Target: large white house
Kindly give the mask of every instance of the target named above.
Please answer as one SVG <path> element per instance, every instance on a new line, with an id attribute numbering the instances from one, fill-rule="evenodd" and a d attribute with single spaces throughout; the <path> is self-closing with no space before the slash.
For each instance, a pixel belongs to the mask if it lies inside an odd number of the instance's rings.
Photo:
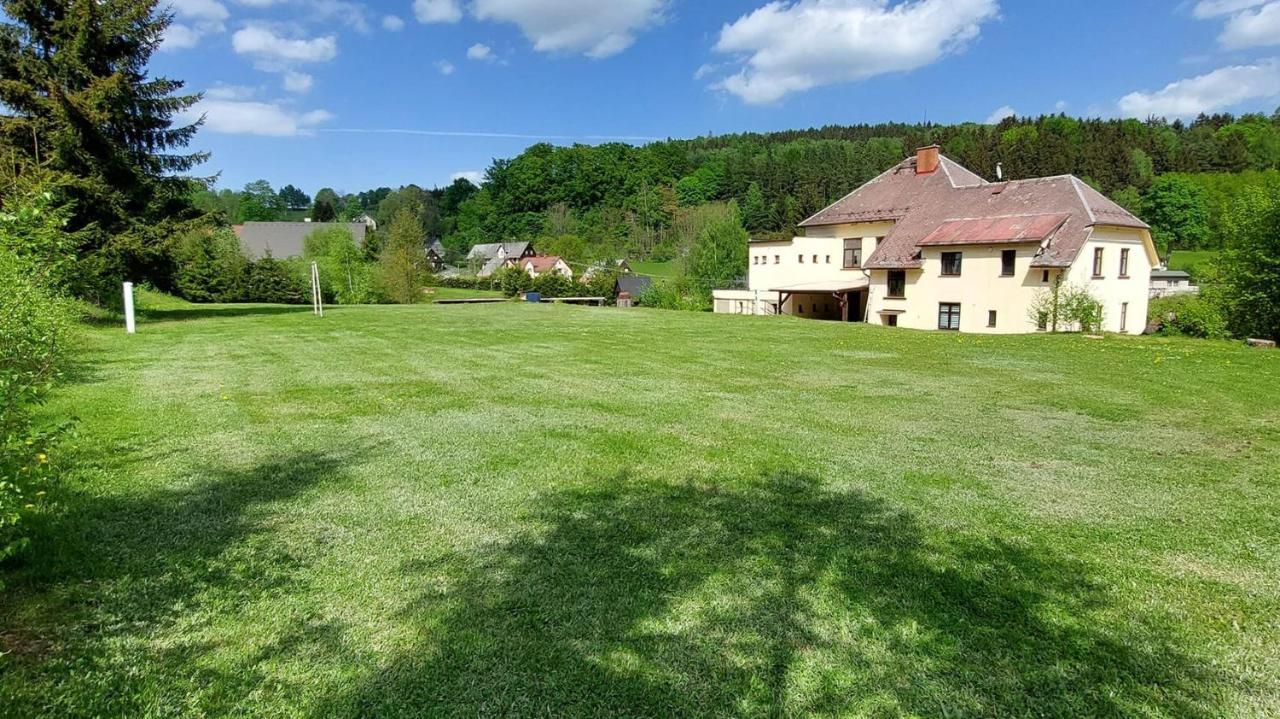
<path id="1" fill-rule="evenodd" d="M 1021 333 L 1042 330 L 1030 311 L 1037 295 L 1061 282 L 1086 287 L 1103 305 L 1105 331 L 1139 334 L 1145 329 L 1150 273 L 1158 260 L 1147 225 L 1079 179 L 1071 175 L 990 183 L 941 154 L 937 146 L 927 147 L 801 223 L 803 235 L 787 240 L 751 241 L 748 290 L 716 290 L 715 311 L 754 314 L 778 314 L 916 328 L 991 333 Z"/>

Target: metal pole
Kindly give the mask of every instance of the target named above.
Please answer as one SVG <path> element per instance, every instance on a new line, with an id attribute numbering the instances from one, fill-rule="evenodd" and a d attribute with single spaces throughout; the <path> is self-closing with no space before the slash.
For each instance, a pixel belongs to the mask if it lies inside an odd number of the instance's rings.
<path id="1" fill-rule="evenodd" d="M 126 332 L 129 334 L 134 334 L 136 329 L 135 324 L 135 320 L 133 290 L 133 282 L 123 282 L 123 304 L 124 308 Z"/>

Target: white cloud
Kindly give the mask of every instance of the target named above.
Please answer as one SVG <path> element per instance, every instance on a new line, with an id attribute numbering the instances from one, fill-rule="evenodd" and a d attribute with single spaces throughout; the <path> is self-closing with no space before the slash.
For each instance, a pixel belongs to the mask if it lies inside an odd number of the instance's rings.
<path id="1" fill-rule="evenodd" d="M 195 47 L 201 38 L 202 34 L 190 26 L 175 22 L 166 27 L 160 47 L 161 51 L 171 51 Z"/>
<path id="2" fill-rule="evenodd" d="M 336 38 L 332 35 L 308 39 L 288 39 L 261 25 L 250 25 L 234 33 L 232 40 L 233 49 L 239 54 L 249 55 L 269 63 L 295 63 L 324 62 L 333 59 L 337 53 Z"/>
<path id="3" fill-rule="evenodd" d="M 216 0 L 171 0 L 170 4 L 175 15 L 185 20 L 196 21 L 215 24 L 220 27 L 230 15 L 226 7 Z"/>
<path id="4" fill-rule="evenodd" d="M 580 0 L 475 0 L 471 11 L 477 19 L 510 22 L 517 25 L 538 51 L 581 53 L 594 58 L 602 58 L 617 54 L 633 44 L 636 33 L 662 21 L 667 0 L 597 0 L 585 3 Z"/>
<path id="5" fill-rule="evenodd" d="M 256 93 L 256 89 L 247 86 L 227 85 L 217 85 L 208 89 L 204 93 L 205 99 L 235 100 L 241 100 L 250 98 Z"/>
<path id="6" fill-rule="evenodd" d="M 694 72 L 693 77 L 694 80 L 700 80 L 718 71 L 722 66 L 721 64 L 713 63 L 704 63 Z"/>
<path id="7" fill-rule="evenodd" d="M 998 17 L 997 0 L 921 0 L 889 6 L 888 0 L 775 0 L 723 27 L 714 50 L 740 57 L 744 65 L 739 72 L 721 80 L 714 86 L 732 93 L 751 105 L 773 103 L 788 94 L 824 85 L 861 80 L 887 73 L 910 71 L 932 63 L 946 55 L 958 51 L 979 36 L 982 24 Z"/>
<path id="8" fill-rule="evenodd" d="M 1174 82 L 1155 92 L 1133 92 L 1119 99 L 1119 109 L 1126 116 L 1143 118 L 1153 115 L 1172 117 L 1191 117 L 1203 112 L 1209 113 L 1228 109 L 1242 102 L 1253 100 L 1269 100 L 1280 97 L 1280 58 L 1270 58 L 1253 64 L 1224 67 L 1203 75 Z"/>
<path id="9" fill-rule="evenodd" d="M 456 69 L 452 63 L 446 60 L 440 60 L 435 63 L 435 65 L 440 74 L 447 76 L 453 74 Z"/>
<path id="10" fill-rule="evenodd" d="M 1055 111 L 1059 112 L 1063 112 L 1068 107 L 1068 103 L 1064 100 L 1060 100 L 1055 103 L 1054 107 Z"/>
<path id="11" fill-rule="evenodd" d="M 985 121 L 985 124 L 993 125 L 998 124 L 1004 119 L 1008 117 L 1017 115 L 1017 111 L 1012 107 L 1007 104 L 998 108 L 989 115 Z"/>
<path id="12" fill-rule="evenodd" d="M 197 45 L 203 36 L 225 32 L 225 22 L 229 15 L 227 8 L 216 0 L 172 0 L 169 7 L 177 21 L 173 22 L 166 30 L 160 49 L 168 51 L 191 48 Z"/>
<path id="13" fill-rule="evenodd" d="M 236 0 L 237 4 L 249 7 L 258 8 L 266 8 L 271 6 L 277 4 L 278 0 Z"/>
<path id="14" fill-rule="evenodd" d="M 1267 3 L 1256 10 L 1246 10 L 1230 17 L 1218 40 L 1222 46 L 1229 49 L 1239 49 L 1280 44 L 1280 1 Z"/>
<path id="15" fill-rule="evenodd" d="M 414 0 L 413 5 L 414 15 L 420 23 L 457 23 L 462 17 L 462 9 L 458 0 Z"/>
<path id="16" fill-rule="evenodd" d="M 1204 19 L 1231 14 L 1260 5 L 1269 0 L 1200 0 L 1193 9 L 1193 15 L 1198 18 Z"/>
<path id="17" fill-rule="evenodd" d="M 282 81 L 283 88 L 289 92 L 301 94 L 309 91 L 313 87 L 314 79 L 310 74 L 289 70 L 284 73 Z"/>
<path id="18" fill-rule="evenodd" d="M 381 19 L 381 24 L 384 29 L 390 31 L 398 31 L 403 29 L 405 23 L 402 19 L 394 15 L 386 15 Z"/>
<path id="19" fill-rule="evenodd" d="M 495 59 L 489 46 L 482 43 L 477 43 L 468 48 L 466 55 L 467 58 L 472 60 L 491 61 Z"/>
<path id="20" fill-rule="evenodd" d="M 483 181 L 484 177 L 484 172 L 477 170 L 467 170 L 453 173 L 450 178 L 452 182 L 461 179 L 465 179 L 476 185 L 480 185 Z"/>
<path id="21" fill-rule="evenodd" d="M 207 97 L 183 116 L 188 122 L 204 114 L 205 120 L 204 129 L 220 134 L 245 134 L 284 137 L 309 134 L 312 128 L 331 119 L 332 115 L 325 110 L 313 110 L 305 112 L 297 112 L 278 103 L 236 99 L 222 99 Z"/>

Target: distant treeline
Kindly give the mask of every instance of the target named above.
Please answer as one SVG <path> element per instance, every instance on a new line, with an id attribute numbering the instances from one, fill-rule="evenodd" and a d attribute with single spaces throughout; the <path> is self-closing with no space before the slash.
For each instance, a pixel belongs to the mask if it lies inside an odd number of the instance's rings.
<path id="1" fill-rule="evenodd" d="M 327 188 L 320 191 L 310 213 L 317 219 L 350 218 L 366 213 L 383 223 L 401 206 L 415 205 L 427 234 L 460 253 L 480 241 L 560 239 L 558 245 L 583 248 L 584 255 L 669 259 L 688 250 L 691 209 L 710 203 L 736 202 L 745 228 L 757 236 L 793 233 L 796 223 L 903 159 L 917 146 L 940 144 L 946 155 L 991 181 L 999 164 L 1006 179 L 1074 173 L 1154 224 L 1161 249 L 1218 248 L 1223 210 L 1248 186 L 1280 187 L 1280 115 L 1203 115 L 1194 122 L 1080 119 L 1060 115 L 1006 119 L 997 125 L 876 124 L 668 140 L 637 147 L 621 144 L 559 146 L 536 144 L 514 158 L 494 160 L 479 188 L 462 179 L 445 188 L 381 188 L 343 195 Z M 262 208 L 262 200 L 241 201 L 242 192 L 207 196 L 201 206 L 243 219 Z M 271 190 L 254 182 L 254 195 Z M 277 201 L 280 215 L 290 206 Z"/>

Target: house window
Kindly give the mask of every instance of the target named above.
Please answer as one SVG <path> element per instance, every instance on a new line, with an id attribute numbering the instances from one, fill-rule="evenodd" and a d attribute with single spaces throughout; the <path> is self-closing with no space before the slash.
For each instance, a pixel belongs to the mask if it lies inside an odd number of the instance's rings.
<path id="1" fill-rule="evenodd" d="M 905 270 L 889 270 L 887 280 L 887 287 L 888 297 L 893 298 L 905 298 Z"/>
<path id="2" fill-rule="evenodd" d="M 1046 284 L 1050 282 L 1050 274 L 1049 270 L 1044 270 L 1042 276 L 1042 282 Z"/>
<path id="3" fill-rule="evenodd" d="M 960 326 L 960 304 L 956 303 L 939 303 L 939 312 L 938 329 L 943 330 L 959 330 Z"/>
<path id="4" fill-rule="evenodd" d="M 759 256 L 753 256 L 752 259 L 752 264 L 754 265 L 758 265 Z"/>
<path id="5" fill-rule="evenodd" d="M 812 257 L 812 261 L 814 264 L 818 264 L 818 256 L 819 255 L 815 254 Z"/>
<path id="6" fill-rule="evenodd" d="M 843 268 L 848 269 L 859 268 L 861 265 L 861 239 L 844 239 L 844 251 Z"/>
<path id="7" fill-rule="evenodd" d="M 1092 274 L 1094 278 L 1101 278 L 1103 275 L 1104 248 L 1094 248 Z"/>
<path id="8" fill-rule="evenodd" d="M 802 264 L 804 263 L 804 255 L 799 253 L 798 258 L 798 262 Z"/>
<path id="9" fill-rule="evenodd" d="M 884 238 L 883 236 L 879 237 L 875 237 L 874 240 L 874 247 L 877 248 L 879 247 Z"/>
<path id="10" fill-rule="evenodd" d="M 942 268 L 942 276 L 958 276 L 961 274 L 962 252 L 941 252 Z"/>
<path id="11" fill-rule="evenodd" d="M 997 323 L 997 310 L 988 310 L 988 322 L 987 326 L 991 328 L 996 327 Z"/>
<path id="12" fill-rule="evenodd" d="M 780 264 L 780 255 L 775 255 L 774 258 L 774 264 Z"/>
<path id="13" fill-rule="evenodd" d="M 1012 276 L 1015 274 L 1016 254 L 1016 250 L 1003 250 L 1001 254 L 1001 276 Z"/>
<path id="14" fill-rule="evenodd" d="M 825 258 L 825 264 L 830 264 L 830 255 L 826 255 Z"/>
<path id="15" fill-rule="evenodd" d="M 802 314 L 804 311 L 804 305 L 799 303 L 798 308 L 798 313 Z"/>
<path id="16" fill-rule="evenodd" d="M 1121 303 L 1120 322 L 1119 331 L 1123 333 L 1126 331 L 1127 321 L 1128 302 Z"/>
<path id="17" fill-rule="evenodd" d="M 1128 268 L 1129 270 L 1129 256 L 1130 250 L 1127 248 L 1122 248 L 1120 254 L 1120 259 L 1119 276 L 1126 279 L 1129 275 Z"/>
<path id="18" fill-rule="evenodd" d="M 898 326 L 898 316 L 895 314 L 889 314 L 884 316 L 885 324 L 890 327 L 894 327 Z"/>

